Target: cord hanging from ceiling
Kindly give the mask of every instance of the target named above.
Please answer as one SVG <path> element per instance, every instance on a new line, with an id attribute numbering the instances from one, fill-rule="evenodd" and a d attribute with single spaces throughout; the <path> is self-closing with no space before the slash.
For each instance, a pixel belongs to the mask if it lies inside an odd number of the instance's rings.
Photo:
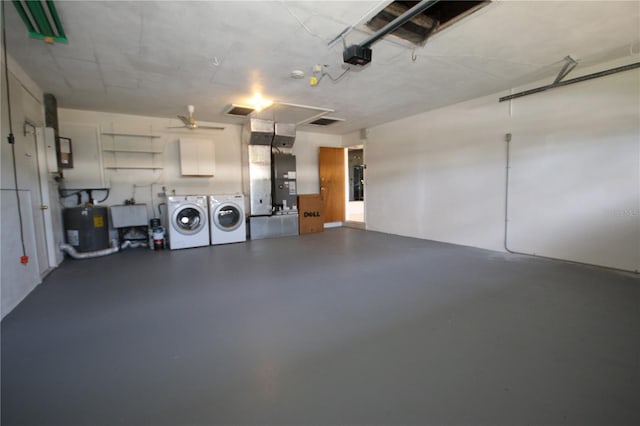
<path id="1" fill-rule="evenodd" d="M 317 86 L 320 82 L 324 76 L 327 76 L 331 81 L 336 82 L 340 81 L 351 69 L 350 67 L 345 68 L 343 72 L 336 77 L 334 77 L 326 70 L 330 65 L 326 65 L 316 64 L 312 69 L 312 75 L 309 80 L 310 86 Z"/>
<path id="2" fill-rule="evenodd" d="M 9 125 L 9 133 L 7 140 L 11 147 L 15 192 L 17 203 L 19 225 L 22 250 L 22 255 L 20 259 L 20 262 L 25 265 L 27 264 L 29 259 L 26 253 L 24 234 L 24 229 L 22 217 L 22 209 L 18 184 L 16 159 L 15 150 L 15 138 L 13 133 L 12 120 L 12 114 L 10 93 L 9 74 L 7 58 L 6 24 L 5 6 L 5 2 L 1 1 L 2 25 L 3 52 L 4 60 L 5 79 L 7 95 L 7 109 Z"/>

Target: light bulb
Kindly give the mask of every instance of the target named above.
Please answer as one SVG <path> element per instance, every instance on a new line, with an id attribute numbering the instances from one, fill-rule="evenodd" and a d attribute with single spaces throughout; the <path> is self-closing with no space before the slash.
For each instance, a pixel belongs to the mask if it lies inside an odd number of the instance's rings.
<path id="1" fill-rule="evenodd" d="M 273 101 L 267 100 L 263 98 L 262 98 L 261 94 L 256 92 L 253 97 L 250 101 L 250 103 L 258 112 L 266 108 L 267 108 L 273 104 Z"/>

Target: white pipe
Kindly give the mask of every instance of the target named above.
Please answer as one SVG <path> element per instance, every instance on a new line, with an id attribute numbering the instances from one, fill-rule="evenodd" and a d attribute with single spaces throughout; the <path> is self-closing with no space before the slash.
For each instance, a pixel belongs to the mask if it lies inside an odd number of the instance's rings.
<path id="1" fill-rule="evenodd" d="M 75 259 L 83 259 L 99 257 L 109 255 L 118 252 L 119 248 L 116 241 L 112 239 L 110 248 L 90 252 L 78 253 L 72 245 L 66 244 L 61 244 L 60 249 L 64 251 L 68 254 Z"/>
<path id="2" fill-rule="evenodd" d="M 122 250 L 129 247 L 133 248 L 142 247 L 147 247 L 148 245 L 149 244 L 145 241 L 137 241 L 127 240 L 121 245 L 120 249 Z"/>

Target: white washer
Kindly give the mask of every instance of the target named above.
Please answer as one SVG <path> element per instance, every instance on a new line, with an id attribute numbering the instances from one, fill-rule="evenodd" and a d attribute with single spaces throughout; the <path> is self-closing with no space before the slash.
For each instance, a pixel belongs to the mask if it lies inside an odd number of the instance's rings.
<path id="1" fill-rule="evenodd" d="M 235 194 L 231 195 L 209 195 L 210 230 L 211 244 L 213 245 L 233 243 L 246 241 L 246 228 L 244 204 L 244 195 L 240 194 Z"/>
<path id="2" fill-rule="evenodd" d="M 167 200 L 167 213 L 169 245 L 171 250 L 186 248 L 205 246 L 209 245 L 209 224 L 207 202 L 207 196 L 170 196 Z"/>

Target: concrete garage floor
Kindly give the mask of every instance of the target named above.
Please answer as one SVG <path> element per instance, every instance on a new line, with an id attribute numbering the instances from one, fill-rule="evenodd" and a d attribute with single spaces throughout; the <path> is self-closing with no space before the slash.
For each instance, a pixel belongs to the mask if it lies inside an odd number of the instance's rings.
<path id="1" fill-rule="evenodd" d="M 340 227 L 319 234 L 168 252 L 130 250 L 106 258 L 65 262 L 2 322 L 2 425 L 203 425 L 226 424 L 314 425 L 640 425 L 640 281 L 637 275 Z"/>

